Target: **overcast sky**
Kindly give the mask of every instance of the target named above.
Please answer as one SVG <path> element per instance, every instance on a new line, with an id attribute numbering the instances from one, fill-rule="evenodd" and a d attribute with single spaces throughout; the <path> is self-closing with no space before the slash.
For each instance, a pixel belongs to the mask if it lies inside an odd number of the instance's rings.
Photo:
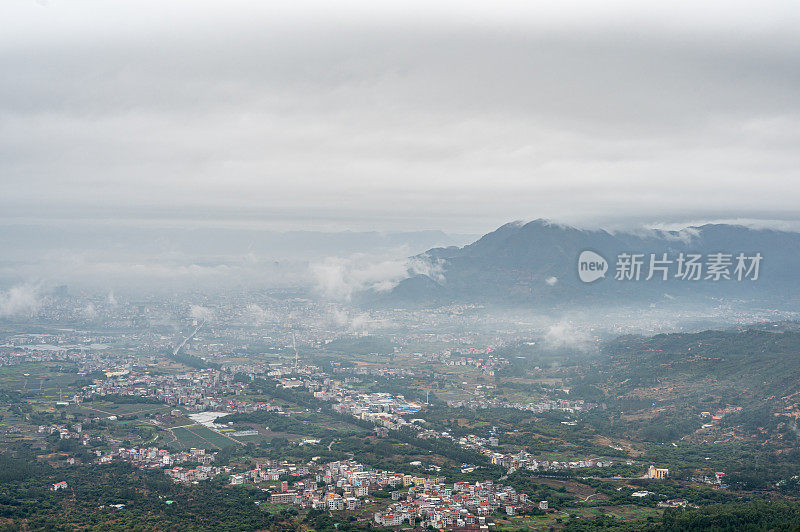
<path id="1" fill-rule="evenodd" d="M 509 220 L 543 217 L 580 224 L 666 223 L 687 220 L 746 218 L 797 221 L 800 178 L 800 5 L 797 1 L 531 2 L 309 2 L 4 0 L 0 10 L 0 220 L 15 221 L 236 224 L 292 229 L 442 229 L 453 232 L 485 232 Z"/>

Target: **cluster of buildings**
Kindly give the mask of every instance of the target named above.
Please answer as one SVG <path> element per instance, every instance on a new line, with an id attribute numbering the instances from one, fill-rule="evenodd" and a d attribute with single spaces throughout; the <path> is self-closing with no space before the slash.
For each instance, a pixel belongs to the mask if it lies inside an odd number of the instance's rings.
<path id="1" fill-rule="evenodd" d="M 180 466 L 176 466 L 165 470 L 165 474 L 173 480 L 177 482 L 184 482 L 191 483 L 209 479 L 226 471 L 228 468 L 215 467 L 208 465 L 200 465 L 193 468 L 185 468 Z"/>
<path id="2" fill-rule="evenodd" d="M 402 416 L 416 413 L 422 408 L 421 404 L 408 401 L 403 396 L 386 393 L 374 393 L 368 394 L 351 392 L 338 394 L 331 399 L 338 402 L 332 409 L 343 414 L 349 414 L 357 418 L 368 421 L 391 430 L 396 430 L 403 426 L 410 425 Z M 325 392 L 316 392 L 315 396 L 320 393 L 320 398 L 325 398 Z"/>
<path id="3" fill-rule="evenodd" d="M 83 433 L 83 425 L 80 423 L 74 423 L 69 425 L 54 424 L 50 425 L 38 425 L 37 433 L 47 435 L 58 434 L 60 439 L 79 439 L 83 445 L 88 445 L 91 438 L 89 434 Z"/>
<path id="4" fill-rule="evenodd" d="M 207 479 L 230 470 L 229 468 L 212 467 L 216 453 L 204 451 L 206 449 L 193 448 L 187 451 L 177 453 L 155 447 L 143 447 L 141 448 L 120 448 L 107 454 L 103 455 L 101 451 L 95 451 L 100 454 L 99 463 L 107 463 L 117 460 L 128 462 L 142 469 L 154 469 L 165 468 L 165 475 L 178 482 L 193 482 Z M 188 468 L 175 465 L 184 463 L 194 463 L 196 467 Z"/>
<path id="5" fill-rule="evenodd" d="M 59 333 L 25 333 L 13 335 L 6 338 L 4 343 L 0 344 L 0 366 L 11 366 L 26 363 L 71 362 L 78 363 L 79 373 L 84 375 L 94 370 L 117 369 L 130 366 L 131 357 L 108 357 L 108 344 L 114 341 L 114 337 L 65 328 Z M 33 386 L 34 379 L 30 384 Z"/>
<path id="6" fill-rule="evenodd" d="M 415 377 L 429 374 L 429 372 L 424 372 L 402 367 L 394 367 L 382 366 L 378 367 L 372 366 L 358 366 L 354 367 L 333 367 L 333 374 L 340 373 L 354 375 L 373 376 L 394 378 Z M 350 377 L 345 379 L 345 382 L 360 382 L 358 378 Z"/>
<path id="7" fill-rule="evenodd" d="M 723 472 L 716 472 L 712 475 L 694 476 L 690 478 L 691 481 L 701 483 L 722 487 L 728 487 L 725 482 L 725 478 L 726 474 Z"/>
<path id="8" fill-rule="evenodd" d="M 504 467 L 511 473 L 519 469 L 524 469 L 536 471 L 548 471 L 552 472 L 573 469 L 597 467 L 609 467 L 614 464 L 610 461 L 590 459 L 567 461 L 545 460 L 537 459 L 531 454 L 524 451 L 519 451 L 515 453 L 503 453 L 493 452 L 489 454 L 492 464 L 500 465 Z"/>
<path id="9" fill-rule="evenodd" d="M 331 487 L 336 491 L 341 490 L 344 495 L 352 494 L 358 497 L 365 497 L 372 491 L 387 487 L 398 488 L 418 484 L 422 484 L 430 479 L 378 469 L 372 470 L 367 470 L 357 462 L 351 460 L 327 463 L 317 474 L 317 481 Z"/>
<path id="10" fill-rule="evenodd" d="M 258 465 L 255 469 L 244 472 L 231 475 L 230 482 L 233 486 L 243 484 L 247 481 L 256 484 L 263 482 L 277 481 L 283 477 L 292 478 L 298 478 L 308 475 L 310 471 L 308 466 L 298 465 L 285 461 L 267 461 Z"/>
<path id="11" fill-rule="evenodd" d="M 413 425 L 402 416 L 414 415 L 424 407 L 422 403 L 410 401 L 401 395 L 393 395 L 389 393 L 361 393 L 357 391 L 348 383 L 355 379 L 336 380 L 328 378 L 318 380 L 310 379 L 282 378 L 277 381 L 283 388 L 305 388 L 312 392 L 315 398 L 320 400 L 334 403 L 333 410 L 342 414 L 348 414 L 359 419 L 367 421 L 390 430 L 396 430 L 403 426 Z"/>
<path id="12" fill-rule="evenodd" d="M 730 405 L 726 405 L 726 407 L 717 409 L 714 413 L 708 411 L 704 411 L 700 413 L 700 418 L 709 418 L 714 421 L 718 421 L 727 415 L 734 413 L 739 413 L 744 409 L 740 406 Z"/>
<path id="13" fill-rule="evenodd" d="M 12 366 L 29 363 L 35 363 L 57 361 L 72 361 L 78 358 L 76 355 L 70 354 L 65 351 L 46 349 L 35 349 L 31 348 L 22 350 L 14 349 L 0 351 L 0 367 L 5 366 Z"/>
<path id="14" fill-rule="evenodd" d="M 680 498 L 676 499 L 672 499 L 665 501 L 660 501 L 657 503 L 657 507 L 662 508 L 686 508 L 689 504 L 687 499 Z"/>
<path id="15" fill-rule="evenodd" d="M 482 437 L 472 434 L 455 439 L 447 432 L 439 432 L 432 430 L 421 430 L 417 436 L 421 438 L 443 438 L 452 440 L 463 447 L 477 451 L 487 456 L 492 464 L 500 465 L 512 473 L 520 469 L 524 469 L 536 471 L 559 471 L 569 469 L 600 467 L 609 467 L 613 465 L 613 461 L 590 458 L 570 461 L 549 460 L 538 458 L 524 450 L 518 450 L 511 452 L 501 452 L 497 450 L 500 441 L 494 434 L 487 437 Z M 474 466 L 463 465 L 461 471 L 474 470 Z"/>
<path id="16" fill-rule="evenodd" d="M 345 382 L 325 378 L 321 381 L 305 379 L 280 379 L 281 385 L 288 388 L 303 387 L 311 390 L 317 399 L 336 402 L 333 409 L 338 412 L 377 424 L 377 431 L 396 430 L 405 426 L 413 427 L 417 431 L 420 438 L 441 438 L 454 439 L 449 433 L 423 429 L 414 420 L 408 421 L 403 416 L 416 413 L 422 408 L 422 404 L 408 401 L 402 396 L 397 396 L 387 393 L 360 393 L 356 391 Z M 494 434 L 485 439 L 474 435 L 468 435 L 455 440 L 462 446 L 476 450 L 488 456 L 493 464 L 498 464 L 513 472 L 519 469 L 555 471 L 569 469 L 595 467 L 610 467 L 613 462 L 594 459 L 585 459 L 574 461 L 561 461 L 539 460 L 529 453 L 522 451 L 503 453 L 496 450 L 499 444 L 498 438 Z M 540 412 L 556 409 L 574 412 L 589 410 L 596 405 L 582 401 L 550 400 L 534 404 L 526 404 L 498 402 L 502 406 Z M 463 403 L 455 400 L 448 403 Z M 450 406 L 465 406 L 464 404 L 452 405 Z"/>
<path id="17" fill-rule="evenodd" d="M 573 413 L 585 412 L 595 408 L 598 404 L 587 402 L 583 400 L 549 399 L 540 401 L 536 403 L 529 403 L 509 402 L 496 398 L 476 398 L 468 400 L 452 400 L 447 402 L 448 406 L 455 408 L 461 408 L 463 407 L 475 409 L 500 408 L 507 408 L 528 411 L 535 413 L 544 413 L 550 411 L 563 411 Z"/>
<path id="18" fill-rule="evenodd" d="M 256 483 L 295 477 L 296 481 L 281 480 L 280 491 L 273 491 L 270 496 L 270 502 L 274 504 L 295 504 L 304 508 L 325 509 L 332 511 L 354 510 L 361 506 L 363 498 L 375 491 L 387 486 L 399 487 L 412 485 L 414 481 L 421 483 L 426 479 L 380 470 L 365 470 L 364 466 L 352 460 L 333 462 L 312 468 L 283 462 L 279 464 L 266 463 L 253 470 L 230 476 L 231 484 Z"/>
<path id="19" fill-rule="evenodd" d="M 504 358 L 495 358 L 490 354 L 485 354 L 481 357 L 475 356 L 463 356 L 469 354 L 482 354 L 476 349 L 467 349 L 463 348 L 456 352 L 445 351 L 440 360 L 444 364 L 450 366 L 470 366 L 481 370 L 483 374 L 490 376 L 495 376 L 495 371 L 509 364 L 508 360 Z"/>
<path id="20" fill-rule="evenodd" d="M 442 482 L 429 481 L 409 488 L 404 500 L 396 502 L 385 510 L 374 514 L 374 521 L 381 526 L 397 526 L 406 522 L 419 524 L 423 527 L 429 526 L 441 530 L 487 530 L 494 525 L 490 520 L 492 515 L 501 508 L 509 515 L 515 515 L 534 507 L 523 493 L 517 493 L 515 489 L 488 481 L 474 483 L 458 482 L 449 487 Z M 548 501 L 542 501 L 535 505 L 544 510 L 548 509 Z"/>
<path id="21" fill-rule="evenodd" d="M 307 467 L 284 462 L 267 462 L 250 471 L 231 475 L 231 484 L 270 482 L 281 482 L 264 490 L 270 492 L 270 504 L 293 504 L 301 507 L 334 511 L 356 510 L 361 507 L 366 498 L 381 489 L 383 494 L 390 493 L 392 501 L 387 509 L 374 514 L 375 523 L 384 526 L 397 526 L 404 522 L 421 523 L 423 527 L 432 526 L 438 529 L 454 529 L 473 530 L 488 529 L 492 515 L 501 508 L 510 516 L 537 507 L 544 510 L 548 508 L 547 500 L 532 505 L 524 494 L 520 494 L 513 488 L 487 481 L 475 483 L 461 482 L 446 486 L 443 477 L 421 477 L 377 469 L 369 470 L 353 459 L 316 465 L 311 461 Z"/>
<path id="22" fill-rule="evenodd" d="M 263 409 L 278 409 L 273 404 L 241 400 L 236 397 L 244 393 L 247 384 L 234 381 L 233 375 L 217 370 L 198 370 L 182 374 L 172 375 L 128 374 L 84 387 L 81 395 L 75 395 L 74 402 L 81 402 L 88 399 L 101 398 L 108 395 L 131 396 L 156 399 L 170 405 L 180 405 L 196 411 L 205 411 L 210 410 L 222 412 L 247 413 Z"/>
<path id="23" fill-rule="evenodd" d="M 97 351 L 105 347 L 101 342 L 108 340 L 105 336 L 92 336 L 74 331 L 65 331 L 61 334 L 39 333 L 23 333 L 9 336 L 4 343 L 0 344 L 0 366 L 11 366 L 26 363 L 36 363 L 58 361 L 82 362 L 87 358 L 93 358 Z"/>

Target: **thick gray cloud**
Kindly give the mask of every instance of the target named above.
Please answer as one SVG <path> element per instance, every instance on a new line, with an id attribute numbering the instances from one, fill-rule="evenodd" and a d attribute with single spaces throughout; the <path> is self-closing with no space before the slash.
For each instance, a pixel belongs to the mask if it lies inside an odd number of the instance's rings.
<path id="1" fill-rule="evenodd" d="M 463 232 L 485 231 L 510 219 L 544 217 L 578 223 L 671 222 L 684 219 L 744 218 L 796 220 L 800 185 L 800 34 L 800 6 L 795 2 L 555 2 L 549 3 L 385 2 L 93 2 L 77 0 L 13 1 L 0 6 L 4 29 L 0 37 L 0 205 L 3 219 L 55 219 L 210 220 L 308 228 L 334 227 L 437 228 Z"/>

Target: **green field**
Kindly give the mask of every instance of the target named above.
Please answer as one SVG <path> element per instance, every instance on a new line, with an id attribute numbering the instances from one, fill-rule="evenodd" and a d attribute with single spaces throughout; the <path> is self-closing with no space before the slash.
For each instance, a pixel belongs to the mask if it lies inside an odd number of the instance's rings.
<path id="1" fill-rule="evenodd" d="M 22 392 L 31 391 L 40 391 L 44 394 L 52 396 L 57 394 L 60 389 L 67 390 L 74 382 L 83 378 L 74 372 L 77 368 L 74 363 L 64 362 L 48 362 L 46 363 L 28 363 L 19 365 L 0 367 L 0 389 Z"/>
<path id="2" fill-rule="evenodd" d="M 187 427 L 178 427 L 171 430 L 177 439 L 179 447 L 186 448 L 221 448 L 236 444 L 235 442 L 201 425 L 194 425 Z"/>
<path id="3" fill-rule="evenodd" d="M 191 430 L 203 438 L 216 446 L 221 448 L 236 444 L 234 441 L 204 426 L 200 426 L 197 428 L 192 428 Z"/>

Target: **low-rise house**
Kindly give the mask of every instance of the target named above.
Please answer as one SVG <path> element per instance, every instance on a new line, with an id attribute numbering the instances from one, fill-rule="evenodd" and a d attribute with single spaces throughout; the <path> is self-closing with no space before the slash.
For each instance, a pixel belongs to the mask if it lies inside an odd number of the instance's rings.
<path id="1" fill-rule="evenodd" d="M 65 489 L 68 487 L 68 483 L 65 481 L 61 481 L 51 485 L 50 490 L 53 491 L 57 491 Z"/>

